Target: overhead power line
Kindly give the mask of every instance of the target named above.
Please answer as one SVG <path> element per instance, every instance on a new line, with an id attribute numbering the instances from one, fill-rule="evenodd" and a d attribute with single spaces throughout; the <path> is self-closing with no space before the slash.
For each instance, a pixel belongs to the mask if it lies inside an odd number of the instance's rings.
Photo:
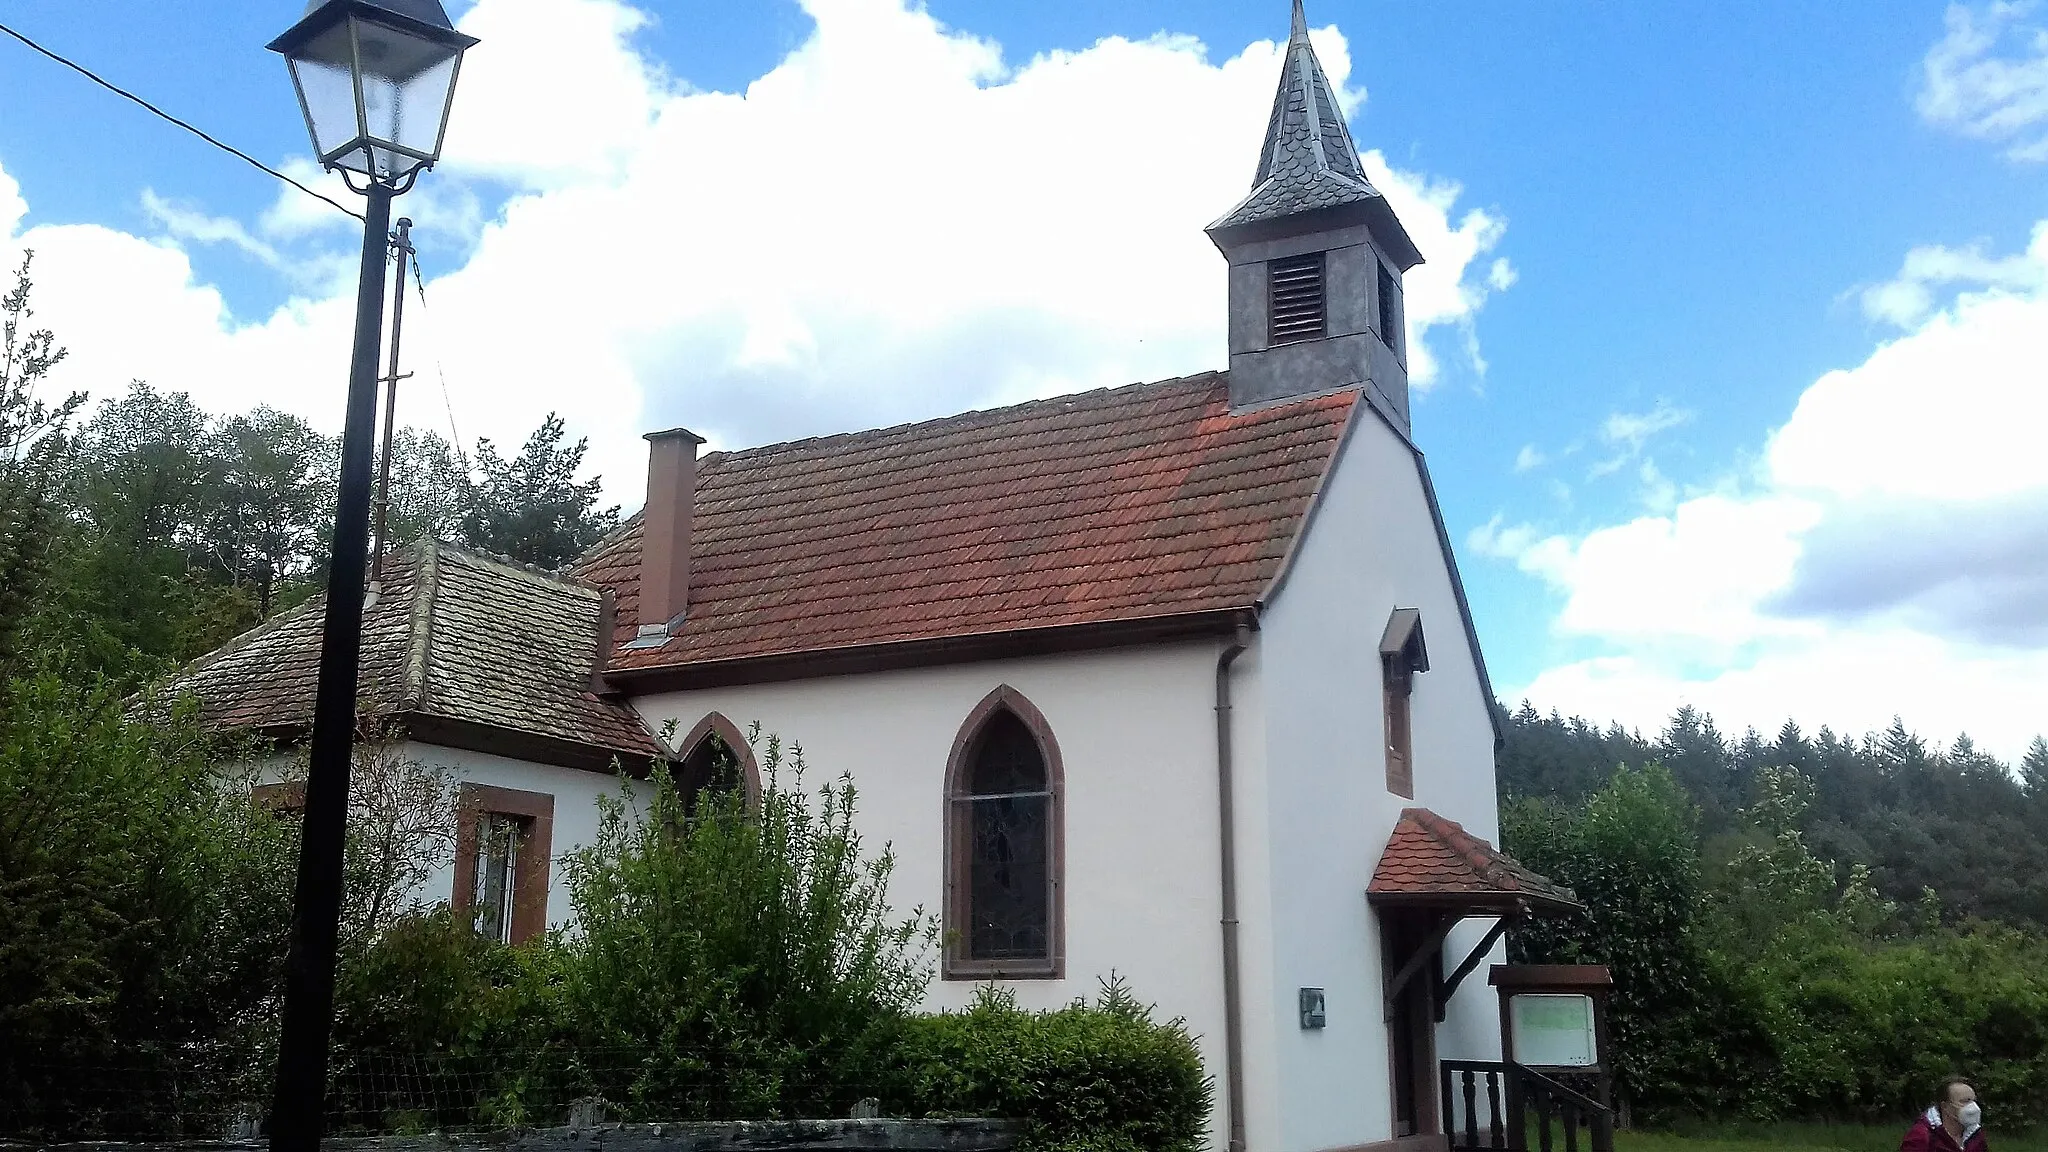
<path id="1" fill-rule="evenodd" d="M 362 214 L 311 188 L 288 175 L 221 141 L 193 125 L 168 113 L 141 97 L 107 81 L 90 70 L 49 49 L 4 23 L 0 23 L 0 31 L 45 57 L 78 73 L 97 85 L 138 105 L 155 115 L 309 195 L 318 199 L 360 221 Z"/>
<path id="2" fill-rule="evenodd" d="M 458 461 L 466 474 L 469 470 L 469 463 L 458 431 L 450 393 L 443 366 L 437 351 L 434 358 L 451 434 L 452 446 Z M 429 313 L 423 275 L 416 252 L 411 262 L 413 277 L 423 314 Z M 404 287 L 402 281 L 397 290 L 403 293 Z"/>

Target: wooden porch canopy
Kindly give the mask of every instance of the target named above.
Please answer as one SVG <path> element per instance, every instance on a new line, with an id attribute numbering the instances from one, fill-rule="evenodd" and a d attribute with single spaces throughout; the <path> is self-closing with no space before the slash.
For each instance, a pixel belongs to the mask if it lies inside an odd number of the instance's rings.
<path id="1" fill-rule="evenodd" d="M 1456 823 L 1423 807 L 1405 808 L 1390 837 L 1367 891 L 1368 900 L 1381 910 L 1417 912 L 1435 921 L 1427 937 L 1387 979 L 1387 999 L 1390 1009 L 1399 993 L 1437 954 L 1455 923 L 1472 916 L 1498 917 L 1498 922 L 1442 983 L 1435 1002 L 1439 1021 L 1453 991 L 1485 958 L 1513 921 L 1529 915 L 1571 915 L 1586 910 L 1574 893 L 1520 864 Z"/>

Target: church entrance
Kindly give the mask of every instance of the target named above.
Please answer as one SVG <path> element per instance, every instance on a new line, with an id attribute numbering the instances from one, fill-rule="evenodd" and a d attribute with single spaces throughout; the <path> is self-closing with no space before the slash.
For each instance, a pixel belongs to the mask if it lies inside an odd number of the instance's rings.
<path id="1" fill-rule="evenodd" d="M 1395 1137 L 1431 1134 L 1437 1131 L 1435 1024 L 1438 1018 L 1437 998 L 1442 979 L 1441 950 L 1446 923 L 1441 913 L 1422 909 L 1383 909 L 1380 915 L 1382 954 L 1386 970 L 1386 1022 L 1389 1044 L 1391 1102 Z"/>

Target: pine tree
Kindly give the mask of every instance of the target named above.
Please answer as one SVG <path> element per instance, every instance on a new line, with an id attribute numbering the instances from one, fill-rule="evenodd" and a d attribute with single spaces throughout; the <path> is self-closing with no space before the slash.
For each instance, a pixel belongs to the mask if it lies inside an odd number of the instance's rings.
<path id="1" fill-rule="evenodd" d="M 2037 734 L 2030 744 L 2021 764 L 2021 776 L 2029 797 L 2037 802 L 2048 802 L 2048 740 Z"/>
<path id="2" fill-rule="evenodd" d="M 587 550 L 619 523 L 619 508 L 597 509 L 602 487 L 599 477 L 579 481 L 576 477 L 587 449 L 587 438 L 563 447 L 564 421 L 552 412 L 510 461 L 501 457 L 489 439 L 479 439 L 477 458 L 478 482 L 472 487 L 463 521 L 464 534 L 470 545 L 543 568 L 558 568 Z"/>

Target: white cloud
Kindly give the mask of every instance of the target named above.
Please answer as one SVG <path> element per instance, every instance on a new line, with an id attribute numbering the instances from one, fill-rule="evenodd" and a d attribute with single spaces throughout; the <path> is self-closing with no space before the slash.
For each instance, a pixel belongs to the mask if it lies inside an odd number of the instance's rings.
<path id="1" fill-rule="evenodd" d="M 459 21 L 464 31 L 479 37 L 484 44 L 465 58 L 447 134 L 446 162 L 451 169 L 490 176 L 521 188 L 546 189 L 619 178 L 635 153 L 644 146 L 662 101 L 685 90 L 658 66 L 630 48 L 633 35 L 654 21 L 648 12 L 608 0 L 484 0 Z"/>
<path id="2" fill-rule="evenodd" d="M 1479 350 L 1474 321 L 1490 294 L 1511 287 L 1517 275 L 1504 257 L 1495 259 L 1477 276 L 1473 266 L 1496 247 L 1505 234 L 1506 220 L 1496 212 L 1471 208 L 1452 221 L 1463 187 L 1449 180 L 1432 179 L 1392 169 L 1378 150 L 1368 150 L 1361 157 L 1368 178 L 1385 195 L 1427 261 L 1404 276 L 1403 301 L 1411 333 L 1410 362 L 1411 385 L 1425 392 L 1437 381 L 1437 354 L 1421 337 L 1431 329 L 1447 326 L 1470 364 L 1483 375 L 1486 364 Z"/>
<path id="3" fill-rule="evenodd" d="M 1612 449 L 1612 454 L 1592 465 L 1589 470 L 1589 478 L 1597 478 L 1615 473 L 1642 458 L 1649 441 L 1659 434 L 1690 422 L 1695 416 L 1694 412 L 1674 406 L 1661 398 L 1650 411 L 1638 413 L 1616 412 L 1609 415 L 1599 428 L 1599 439 Z"/>
<path id="4" fill-rule="evenodd" d="M 1539 467 L 1548 462 L 1549 457 L 1533 444 L 1526 444 L 1518 451 L 1514 464 L 1514 469 L 1517 473 L 1526 472 Z"/>
<path id="5" fill-rule="evenodd" d="M 1865 288 L 1860 295 L 1866 316 L 1905 329 L 1923 322 L 1938 305 L 1940 290 L 1960 285 L 2026 290 L 2048 285 L 2048 221 L 2036 226 L 2029 251 L 2002 258 L 1986 257 L 1981 244 L 1960 248 L 1929 246 L 1910 249 L 1896 278 Z"/>
<path id="6" fill-rule="evenodd" d="M 1611 719 L 1648 732 L 1659 731 L 1677 708 L 1687 704 L 1713 715 L 1724 733 L 1754 727 L 1768 735 L 1790 717 L 1810 734 L 1823 724 L 1851 737 L 1884 729 L 1897 714 L 1913 728 L 1944 741 L 1967 731 L 1984 750 L 2015 761 L 2031 739 L 2048 726 L 2043 717 L 2043 689 L 2048 683 L 2048 652 L 1962 651 L 1922 632 L 1890 630 L 1831 634 L 1824 641 L 1794 645 L 1722 670 L 1698 671 L 1666 659 L 1631 653 L 1592 658 L 1545 671 L 1513 697 L 1604 721 Z"/>
<path id="7" fill-rule="evenodd" d="M 241 222 L 232 218 L 211 216 L 196 208 L 166 200 L 146 187 L 141 194 L 141 204 L 145 214 L 175 241 L 204 245 L 223 244 L 240 252 L 294 283 L 304 285 L 326 283 L 338 286 L 342 260 L 310 261 L 300 257 L 288 257 L 274 245 L 258 237 Z"/>
<path id="8" fill-rule="evenodd" d="M 1946 10 L 1946 35 L 1930 50 L 1923 63 L 1917 106 L 1924 119 L 1975 138 L 2005 144 L 2009 158 L 2025 161 L 2048 161 L 2048 28 L 2029 19 L 2038 11 L 2038 4 L 2000 1 L 1977 8 L 1955 3 Z"/>
<path id="9" fill-rule="evenodd" d="M 1675 407 L 1665 400 L 1660 400 L 1650 411 L 1641 413 L 1611 413 L 1601 426 L 1601 436 L 1608 444 L 1639 452 L 1651 437 L 1661 432 L 1684 425 L 1694 418 L 1695 412 Z"/>
<path id="10" fill-rule="evenodd" d="M 463 434 L 515 439 L 558 408 L 624 503 L 636 502 L 647 428 L 687 424 L 727 447 L 942 414 L 965 408 L 1212 368 L 1224 362 L 1224 264 L 1200 230 L 1245 194 L 1278 72 L 1280 44 L 1266 40 L 1219 59 L 1189 36 L 1118 39 L 1011 63 L 993 42 L 943 26 L 906 0 L 805 0 L 816 29 L 770 71 L 736 92 L 695 91 L 640 54 L 632 39 L 654 12 L 606 0 L 480 0 L 460 21 L 485 40 L 466 63 L 444 160 L 398 207 L 460 256 L 427 263 L 429 309 L 407 313 L 407 365 L 421 382 L 401 399 L 400 419 L 444 426 L 432 364 L 444 365 Z M 164 235 L 147 239 L 99 228 L 8 230 L 0 242 L 40 248 L 38 301 L 73 353 L 65 383 L 106 391 L 137 375 L 223 410 L 265 399 L 332 428 L 339 419 L 353 287 L 308 288 L 266 317 L 234 316 L 194 273 L 184 246 L 225 241 L 298 263 L 317 251 L 346 271 L 355 259 L 351 221 L 289 188 L 252 228 L 233 235 L 190 206 L 156 216 Z M 1413 376 L 1426 389 L 1443 355 L 1478 357 L 1472 318 L 1514 272 L 1496 253 L 1505 226 L 1498 212 L 1464 209 L 1454 181 L 1393 169 L 1375 152 L 1365 162 L 1429 260 L 1407 280 Z M 1334 84 L 1350 81 L 1344 38 L 1332 27 L 1315 39 Z M 347 203 L 334 181 L 299 161 L 287 170 Z"/>
<path id="11" fill-rule="evenodd" d="M 1762 602 L 1790 584 L 1799 555 L 1798 538 L 1817 518 L 1813 505 L 1796 500 L 1708 495 L 1683 502 L 1667 515 L 1652 515 L 1593 531 L 1576 540 L 1555 535 L 1538 538 L 1524 530 L 1515 563 L 1567 594 L 1555 627 L 1563 634 L 1629 641 L 1683 642 L 1688 652 L 1728 653 L 1758 639 L 1781 634 L 1794 624 L 1767 616 Z"/>
<path id="12" fill-rule="evenodd" d="M 260 216 L 258 226 L 261 234 L 277 239 L 294 239 L 326 232 L 342 236 L 360 236 L 360 223 L 336 209 L 335 204 L 347 205 L 359 203 L 359 199 L 348 191 L 340 174 L 322 171 L 310 158 L 294 157 L 276 166 L 281 172 L 305 187 L 328 197 L 334 204 L 324 203 L 297 188 L 280 186 L 272 205 Z"/>
<path id="13" fill-rule="evenodd" d="M 21 195 L 18 182 L 0 167 L 0 237 L 12 236 L 27 213 L 27 204 Z"/>
<path id="14" fill-rule="evenodd" d="M 1637 477 L 1640 484 L 1639 500 L 1649 510 L 1659 512 L 1669 512 L 1677 505 L 1678 486 L 1660 470 L 1653 459 L 1645 459 L 1640 462 Z"/>
<path id="15" fill-rule="evenodd" d="M 1572 536 L 1491 525 L 1474 549 L 1514 561 L 1564 597 L 1554 629 L 1605 651 L 1540 673 L 1523 691 L 1540 704 L 1654 728 L 1681 702 L 1711 709 L 1726 727 L 1773 728 L 1789 715 L 1809 727 L 1827 722 L 1857 732 L 1886 724 L 1894 711 L 1934 733 L 1967 731 L 2008 757 L 2048 725 L 2048 454 L 2040 446 L 2048 409 L 2041 368 L 2048 358 L 2048 222 L 2021 257 L 1976 258 L 1980 276 L 1923 279 L 1964 289 L 1853 368 L 1827 373 L 1805 391 L 1788 421 L 1771 435 L 1756 469 L 1662 513 Z"/>

